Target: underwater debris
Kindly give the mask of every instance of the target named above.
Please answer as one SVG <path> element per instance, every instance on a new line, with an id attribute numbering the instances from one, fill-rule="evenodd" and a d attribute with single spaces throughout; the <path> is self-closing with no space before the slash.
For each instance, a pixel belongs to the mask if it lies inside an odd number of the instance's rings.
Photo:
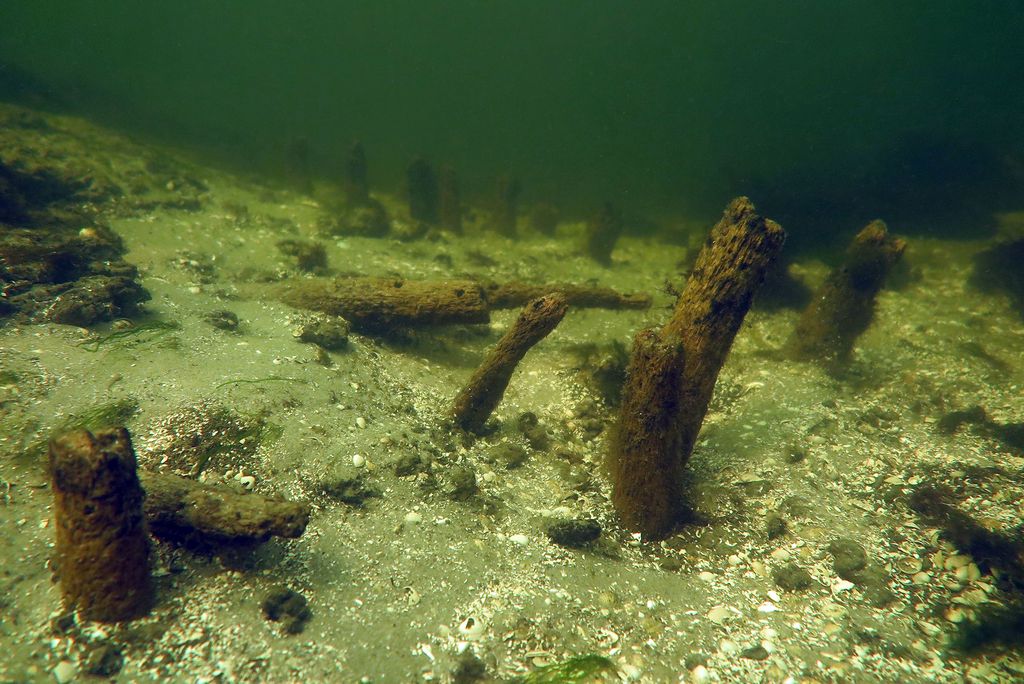
<path id="1" fill-rule="evenodd" d="M 417 157 L 408 166 L 406 172 L 407 194 L 409 215 L 412 220 L 434 225 L 438 224 L 439 194 L 438 181 L 432 165 L 423 157 Z"/>
<path id="2" fill-rule="evenodd" d="M 623 230 L 623 220 L 621 212 L 610 202 L 606 202 L 596 216 L 588 222 L 585 234 L 585 252 L 594 260 L 602 265 L 607 266 L 611 265 L 611 254 Z"/>
<path id="3" fill-rule="evenodd" d="M 522 187 L 519 180 L 506 174 L 497 178 L 495 201 L 494 218 L 496 231 L 507 237 L 514 239 L 517 235 L 518 202 L 522 192 Z"/>
<path id="4" fill-rule="evenodd" d="M 51 322 L 82 326 L 137 313 L 139 304 L 150 299 L 150 294 L 135 281 L 138 276 L 137 268 L 119 259 L 124 252 L 123 243 L 115 233 L 104 226 L 90 226 L 85 228 L 44 227 L 4 230 L 0 235 L 0 316 L 13 315 L 21 322 Z"/>
<path id="5" fill-rule="evenodd" d="M 347 347 L 351 326 L 347 320 L 338 316 L 323 316 L 303 323 L 293 332 L 293 336 L 301 342 L 316 344 L 327 350 L 338 350 Z"/>
<path id="6" fill-rule="evenodd" d="M 462 217 L 462 210 L 458 178 L 456 170 L 450 165 L 443 165 L 440 170 L 439 185 L 439 219 L 440 225 L 458 235 L 463 234 Z"/>
<path id="7" fill-rule="evenodd" d="M 974 258 L 974 267 L 968 283 L 983 293 L 1002 293 L 1008 295 L 1012 303 L 1024 318 L 1024 269 L 1020 268 L 1024 261 L 1024 238 L 999 243 L 977 254 Z"/>
<path id="8" fill-rule="evenodd" d="M 384 237 L 391 231 L 392 221 L 383 205 L 371 197 L 363 204 L 351 208 L 335 223 L 326 230 L 328 234 L 336 236 Z"/>
<path id="9" fill-rule="evenodd" d="M 730 203 L 699 256 L 670 320 L 660 330 L 648 329 L 637 333 L 627 373 L 618 420 L 609 443 L 609 459 L 613 480 L 612 500 L 627 527 L 641 532 L 646 540 L 667 538 L 685 509 L 680 494 L 680 472 L 688 460 L 711 399 L 717 376 L 766 270 L 780 252 L 786 235 L 779 225 L 756 214 L 749 199 L 741 196 Z"/>
<path id="10" fill-rule="evenodd" d="M 562 520 L 551 523 L 546 530 L 546 534 L 549 540 L 556 544 L 564 547 L 577 549 L 585 548 L 600 537 L 602 529 L 597 520 L 590 518 L 581 518 L 577 519 Z"/>
<path id="11" fill-rule="evenodd" d="M 277 241 L 277 248 L 284 254 L 295 258 L 299 269 L 306 272 L 316 272 L 326 270 L 327 266 L 327 257 L 325 248 L 322 243 L 289 239 Z"/>
<path id="12" fill-rule="evenodd" d="M 208 485 L 177 475 L 140 470 L 139 477 L 146 495 L 143 510 L 153 536 L 189 546 L 204 548 L 261 543 L 273 536 L 296 538 L 304 533 L 310 514 L 310 507 L 304 503 L 272 499 L 251 493 L 241 494 L 223 486 Z"/>
<path id="13" fill-rule="evenodd" d="M 565 296 L 570 306 L 578 308 L 631 309 L 645 309 L 651 307 L 651 296 L 645 294 L 623 293 L 605 287 L 564 283 L 557 283 L 536 285 L 515 281 L 500 283 L 484 280 L 482 284 L 487 301 L 491 308 L 498 309 L 519 307 L 532 300 L 552 292 L 559 292 Z"/>
<path id="14" fill-rule="evenodd" d="M 409 281 L 397 278 L 343 277 L 331 280 L 321 279 L 308 279 L 285 284 L 280 290 L 281 301 L 295 307 L 313 310 L 346 318 L 354 329 L 366 332 L 387 332 L 401 327 L 458 323 L 489 323 L 489 311 L 481 286 L 474 281 Z"/>
<path id="15" fill-rule="evenodd" d="M 843 264 L 832 271 L 813 297 L 801 316 L 787 345 L 788 354 L 798 360 L 814 360 L 830 365 L 844 365 L 849 359 L 857 339 L 870 325 L 874 316 L 876 299 L 892 266 L 899 260 L 906 247 L 905 241 L 890 236 L 884 221 L 874 220 L 860 231 L 848 248 Z"/>
<path id="16" fill-rule="evenodd" d="M 220 309 L 207 312 L 203 318 L 208 324 L 217 329 L 229 332 L 234 332 L 238 331 L 240 322 L 238 316 L 233 312 L 229 310 Z"/>
<path id="17" fill-rule="evenodd" d="M 281 587 L 272 590 L 264 599 L 261 606 L 264 617 L 272 622 L 281 622 L 283 631 L 287 634 L 296 634 L 301 633 L 312 616 L 307 600 L 304 596 L 293 590 Z"/>
<path id="18" fill-rule="evenodd" d="M 563 295 L 555 293 L 536 299 L 526 305 L 520 315 L 473 374 L 467 384 L 455 399 L 451 413 L 455 425 L 468 432 L 479 432 L 483 427 L 485 422 L 500 401 L 517 365 L 531 348 L 550 333 L 562 319 L 568 309 L 567 299 Z"/>
<path id="19" fill-rule="evenodd" d="M 369 201 L 368 166 L 365 150 L 361 141 L 355 139 L 350 147 L 345 161 L 343 185 L 344 192 L 349 205 L 354 206 L 360 206 L 365 204 Z"/>
<path id="20" fill-rule="evenodd" d="M 136 460 L 128 431 L 122 427 L 94 433 L 79 429 L 50 440 L 49 468 L 54 500 L 56 543 L 55 565 L 65 608 L 80 611 L 87 619 L 109 622 L 129 620 L 148 614 L 154 599 L 149 565 L 150 549 L 142 507 L 144 495 L 136 470 Z"/>

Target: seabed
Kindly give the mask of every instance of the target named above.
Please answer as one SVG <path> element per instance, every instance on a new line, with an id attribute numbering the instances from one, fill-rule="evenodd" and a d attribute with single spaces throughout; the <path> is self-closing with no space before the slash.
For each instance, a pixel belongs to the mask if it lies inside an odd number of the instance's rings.
<path id="1" fill-rule="evenodd" d="M 907 505 L 917 487 L 949 485 L 955 506 L 991 530 L 1016 538 L 1024 510 L 1024 449 L 967 425 L 952 434 L 937 428 L 949 411 L 980 405 L 997 424 L 1024 422 L 1024 321 L 1008 300 L 967 287 L 972 258 L 986 243 L 909 238 L 910 277 L 881 294 L 876 318 L 843 375 L 777 357 L 799 312 L 752 310 L 724 367 L 687 475 L 696 521 L 663 543 L 645 543 L 619 525 L 602 459 L 614 412 L 587 373 L 595 358 L 631 341 L 637 329 L 665 322 L 674 300 L 664 281 L 680 284 L 690 248 L 624 236 L 606 268 L 589 259 L 579 245 L 584 224 L 562 223 L 553 237 L 528 232 L 514 241 L 470 224 L 462 237 L 443 232 L 418 240 L 326 236 L 331 203 L 203 166 L 175 152 L 135 141 L 79 120 L 0 105 L 0 162 L 46 162 L 118 192 L 95 198 L 96 218 L 120 236 L 150 298 L 130 321 L 77 326 L 9 321 L 0 327 L 0 672 L 0 682 L 83 680 L 110 651 L 122 657 L 110 681 L 240 682 L 595 681 L 684 682 L 1005 682 L 1024 679 L 1024 656 L 1006 645 L 968 653 L 953 646 L 960 627 L 1018 599 L 1005 591 L 1004 571 L 967 553 Z M 127 425 L 142 467 L 197 473 L 205 481 L 311 503 L 314 513 L 303 537 L 204 553 L 156 541 L 157 604 L 150 617 L 108 626 L 65 617 L 48 562 L 54 544 L 45 451 L 48 435 L 67 426 L 111 424 Z M 497 312 L 489 325 L 421 329 L 388 339 L 353 332 L 343 349 L 323 353 L 293 334 L 312 315 L 274 300 L 273 285 L 309 277 L 275 246 L 281 240 L 321 241 L 327 257 L 327 273 L 430 279 L 472 276 L 501 281 L 596 283 L 655 297 L 649 311 L 575 309 L 521 362 L 487 436 L 469 440 L 443 427 L 455 394 L 518 311 Z M 262 599 L 281 586 L 304 595 L 313 616 L 296 635 L 263 617 Z M 577 549 L 553 543 L 546 530 L 565 519 L 596 519 L 600 538 Z M 798 261 L 791 270 L 814 286 L 828 273 L 820 261 Z M 517 425 L 524 412 L 535 414 L 549 441 L 531 442 Z M 857 546 L 864 551 L 864 567 L 837 574 L 837 555 L 856 565 Z M 572 660 L 584 674 L 579 678 L 547 669 Z M 1021 233 L 1024 217 L 1007 215 L 1002 230 Z M 237 316 L 238 326 L 214 326 L 225 310 Z M 399 200 L 374 193 L 394 214 Z"/>

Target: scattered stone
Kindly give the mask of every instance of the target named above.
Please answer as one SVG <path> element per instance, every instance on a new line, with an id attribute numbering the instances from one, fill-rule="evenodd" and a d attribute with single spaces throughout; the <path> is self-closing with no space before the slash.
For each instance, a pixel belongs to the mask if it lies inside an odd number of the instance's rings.
<path id="1" fill-rule="evenodd" d="M 306 598 L 297 592 L 281 587 L 273 590 L 267 595 L 262 604 L 263 616 L 270 621 L 281 622 L 285 634 L 297 634 L 303 631 L 306 624 L 312 616 Z"/>
<path id="2" fill-rule="evenodd" d="M 228 310 L 216 310 L 207 313 L 204 317 L 204 320 L 213 327 L 222 330 L 232 332 L 237 331 L 239 324 L 239 320 L 236 314 Z"/>
<path id="3" fill-rule="evenodd" d="M 754 660 L 764 660 L 768 658 L 770 654 L 762 645 L 759 645 L 745 649 L 739 653 L 741 657 Z"/>
<path id="4" fill-rule="evenodd" d="M 488 461 L 502 465 L 507 469 L 514 469 L 523 465 L 528 457 L 528 453 L 526 449 L 516 444 L 504 442 L 496 445 L 489 450 L 487 457 Z"/>
<path id="5" fill-rule="evenodd" d="M 668 557 L 662 559 L 659 563 L 659 567 L 667 572 L 677 572 L 683 567 L 682 561 L 675 557 Z"/>
<path id="6" fill-rule="evenodd" d="M 555 522 L 549 525 L 546 532 L 548 537 L 553 543 L 570 548 L 582 548 L 599 538 L 602 528 L 596 520 L 588 518 L 581 518 Z"/>
<path id="7" fill-rule="evenodd" d="M 471 467 L 465 466 L 453 466 L 448 473 L 449 485 L 447 492 L 450 499 L 457 501 L 467 501 L 476 495 L 479 491 L 476 482 L 476 476 L 474 471 Z"/>
<path id="8" fill-rule="evenodd" d="M 472 653 L 466 652 L 461 656 L 457 665 L 452 671 L 452 680 L 453 684 L 472 684 L 486 680 L 487 678 L 486 666 L 483 661 Z"/>
<path id="9" fill-rule="evenodd" d="M 791 444 L 786 447 L 784 457 L 786 462 L 790 464 L 794 464 L 802 462 L 806 460 L 808 453 L 807 448 L 797 444 Z"/>
<path id="10" fill-rule="evenodd" d="M 832 541 L 828 547 L 834 558 L 833 568 L 836 574 L 843 579 L 857 583 L 856 574 L 867 566 L 867 558 L 866 553 L 861 545 L 852 540 L 840 538 Z"/>
<path id="11" fill-rule="evenodd" d="M 533 449 L 540 451 L 546 451 L 550 446 L 550 439 L 545 429 L 539 424 L 539 420 L 534 412 L 525 412 L 517 418 L 517 426 L 519 430 L 526 438 Z"/>
<path id="12" fill-rule="evenodd" d="M 782 515 L 776 512 L 770 512 L 766 518 L 766 531 L 768 540 L 773 540 L 786 534 L 788 530 L 787 522 Z"/>
<path id="13" fill-rule="evenodd" d="M 809 588 L 814 584 L 814 580 L 808 571 L 800 567 L 793 562 L 772 571 L 772 576 L 777 586 L 788 591 L 797 591 Z"/>
<path id="14" fill-rule="evenodd" d="M 321 271 L 327 269 L 327 257 L 325 248 L 322 243 L 287 239 L 276 242 L 278 248 L 283 254 L 296 258 L 296 264 L 300 270 L 307 272 Z"/>
<path id="15" fill-rule="evenodd" d="M 351 506 L 360 507 L 364 505 L 367 499 L 381 496 L 380 492 L 367 484 L 365 473 L 354 465 L 352 466 L 342 466 L 338 468 L 321 482 L 321 487 L 323 494 L 332 499 Z"/>
<path id="16" fill-rule="evenodd" d="M 427 468 L 426 464 L 418 454 L 414 453 L 406 453 L 398 457 L 393 466 L 396 477 L 407 477 L 425 471 Z"/>
<path id="17" fill-rule="evenodd" d="M 341 317 L 335 316 L 328 316 L 315 319 L 302 324 L 293 334 L 296 338 L 303 342 L 316 344 L 328 350 L 337 350 L 346 348 L 351 327 L 348 321 Z"/>
<path id="18" fill-rule="evenodd" d="M 73 662 L 66 660 L 62 660 L 51 670 L 54 680 L 59 684 L 66 684 L 74 680 L 78 674 L 78 668 Z"/>
<path id="19" fill-rule="evenodd" d="M 54 635 L 65 635 L 71 632 L 77 625 L 74 611 L 70 611 L 62 614 L 52 619 L 50 623 L 51 631 Z"/>
<path id="20" fill-rule="evenodd" d="M 85 662 L 84 670 L 87 674 L 99 677 L 111 677 L 117 674 L 123 666 L 124 658 L 119 647 L 108 642 L 103 642 L 91 650 Z"/>

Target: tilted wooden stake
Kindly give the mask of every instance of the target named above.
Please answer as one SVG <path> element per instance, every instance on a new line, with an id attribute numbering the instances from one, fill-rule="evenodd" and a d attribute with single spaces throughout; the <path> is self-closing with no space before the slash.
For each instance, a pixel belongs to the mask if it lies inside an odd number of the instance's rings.
<path id="1" fill-rule="evenodd" d="M 628 370 L 618 422 L 611 435 L 609 461 L 613 479 L 613 502 L 628 528 L 640 531 L 647 540 L 663 539 L 671 533 L 683 509 L 679 476 L 691 453 L 710 400 L 719 371 L 767 269 L 781 249 L 786 235 L 779 225 L 756 214 L 750 200 L 742 196 L 731 202 L 702 250 L 670 320 L 659 330 L 646 330 L 638 334 Z"/>
<path id="2" fill-rule="evenodd" d="M 802 314 L 787 345 L 787 351 L 792 358 L 803 360 L 815 360 L 831 366 L 841 366 L 848 361 L 857 338 L 869 327 L 874 315 L 876 299 L 892 266 L 901 258 L 906 245 L 905 241 L 889 236 L 885 222 L 876 219 L 860 231 L 848 248 L 843 264 L 831 272 Z"/>
<path id="3" fill-rule="evenodd" d="M 515 369 L 528 350 L 552 331 L 563 318 L 568 308 L 566 296 L 556 293 L 544 296 L 529 302 L 513 325 L 500 340 L 473 374 L 465 388 L 456 397 L 452 411 L 453 422 L 465 431 L 478 432 L 501 399 Z"/>

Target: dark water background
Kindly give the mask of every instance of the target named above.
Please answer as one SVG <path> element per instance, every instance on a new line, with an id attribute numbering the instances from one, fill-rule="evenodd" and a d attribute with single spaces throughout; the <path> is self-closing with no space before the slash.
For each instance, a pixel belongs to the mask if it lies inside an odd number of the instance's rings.
<path id="1" fill-rule="evenodd" d="M 314 167 L 323 177 L 337 176 L 343 149 L 355 136 L 365 141 L 377 187 L 398 189 L 404 164 L 417 153 L 456 165 L 468 196 L 487 197 L 497 175 L 510 170 L 523 181 L 526 201 L 549 200 L 583 216 L 607 198 L 640 216 L 713 216 L 735 192 L 749 193 L 765 212 L 782 220 L 801 246 L 840 233 L 874 216 L 883 216 L 899 231 L 984 233 L 991 210 L 1024 204 L 1024 2 L 1017 0 L 741 0 L 611 2 L 606 0 L 378 0 L 355 2 L 320 0 L 180 0 L 169 2 L 116 0 L 7 2 L 0 3 L 0 97 L 80 112 L 122 128 L 193 146 L 219 161 L 279 175 L 288 140 L 308 139 Z"/>

